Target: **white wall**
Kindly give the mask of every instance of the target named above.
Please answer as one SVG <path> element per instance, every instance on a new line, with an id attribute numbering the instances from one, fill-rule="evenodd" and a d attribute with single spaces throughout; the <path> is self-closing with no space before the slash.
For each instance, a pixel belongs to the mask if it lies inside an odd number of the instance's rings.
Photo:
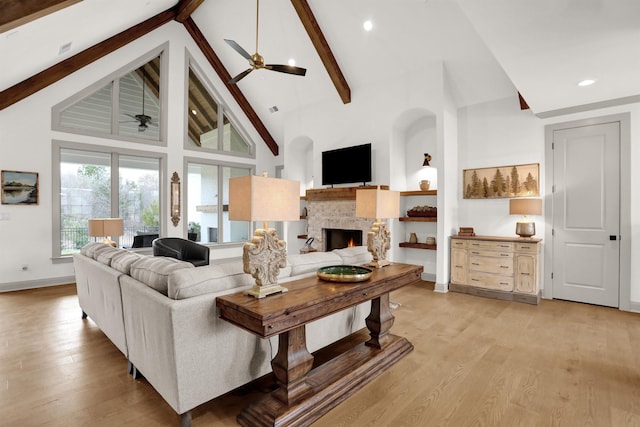
<path id="1" fill-rule="evenodd" d="M 271 176 L 275 176 L 275 166 L 282 163 L 282 155 L 274 157 L 251 125 L 181 24 L 171 22 L 10 107 L 0 111 L 0 169 L 38 172 L 40 183 L 40 203 L 36 206 L 18 206 L 0 205 L 0 222 L 0 291 L 49 285 L 73 281 L 74 271 L 70 260 L 52 260 L 52 204 L 55 197 L 52 193 L 52 140 L 58 140 L 167 153 L 167 185 L 172 171 L 178 171 L 184 181 L 183 159 L 186 155 L 239 162 L 237 157 L 187 151 L 183 149 L 185 84 L 185 47 L 189 51 L 230 108 L 257 148 L 256 159 L 242 159 L 242 163 L 254 164 L 258 173 L 266 169 Z M 169 73 L 167 147 L 162 147 L 51 131 L 51 107 L 135 60 L 140 56 L 168 41 Z M 241 255 L 241 247 L 212 250 L 212 257 L 227 258 Z M 184 220 L 175 229 L 168 218 L 165 227 L 169 236 L 182 236 Z M 22 270 L 22 265 L 28 265 L 27 271 Z"/>
<path id="2" fill-rule="evenodd" d="M 460 177 L 463 169 L 529 163 L 540 163 L 540 181 L 541 197 L 545 198 L 545 140 L 544 129 L 546 125 L 628 112 L 631 116 L 631 152 L 630 159 L 620 159 L 633 165 L 640 156 L 637 144 L 640 134 L 638 130 L 640 123 L 640 104 L 633 104 L 544 119 L 537 118 L 528 110 L 520 111 L 518 101 L 515 96 L 493 102 L 461 108 L 458 112 L 458 152 Z M 462 198 L 462 185 L 460 182 L 457 195 L 459 202 L 459 226 L 473 226 L 477 234 L 492 235 L 515 236 L 515 219 L 508 214 L 508 199 L 474 200 L 466 200 Z M 640 250 L 640 197 L 636 188 L 640 178 L 640 171 L 632 166 L 630 173 L 631 198 L 629 202 L 631 211 L 631 232 L 629 236 L 622 235 L 622 239 L 631 239 L 631 267 L 629 283 L 621 283 L 620 308 L 640 311 L 640 265 L 633 262 Z M 545 238 L 545 218 L 539 216 L 536 220 L 536 237 Z M 630 299 L 625 296 L 624 288 L 630 288 Z M 543 251 L 547 249 L 543 240 Z"/>

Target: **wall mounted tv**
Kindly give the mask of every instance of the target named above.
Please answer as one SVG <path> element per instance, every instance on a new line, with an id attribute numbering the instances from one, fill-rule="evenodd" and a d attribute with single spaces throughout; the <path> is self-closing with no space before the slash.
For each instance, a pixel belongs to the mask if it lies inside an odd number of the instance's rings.
<path id="1" fill-rule="evenodd" d="M 332 150 L 322 152 L 322 185 L 330 185 L 352 183 L 361 183 L 365 184 L 371 181 L 372 173 L 371 142 L 367 144 L 353 146 Z"/>

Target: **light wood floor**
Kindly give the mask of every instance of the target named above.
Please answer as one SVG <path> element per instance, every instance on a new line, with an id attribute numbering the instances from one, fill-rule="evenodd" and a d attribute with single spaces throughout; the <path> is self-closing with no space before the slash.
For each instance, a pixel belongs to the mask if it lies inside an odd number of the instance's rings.
<path id="1" fill-rule="evenodd" d="M 493 300 L 456 293 L 438 294 L 423 283 L 392 293 L 392 300 L 401 304 L 394 312 L 396 319 L 392 332 L 407 337 L 415 346 L 414 351 L 364 388 L 315 423 L 314 427 L 369 426 L 640 426 L 640 315 L 576 303 L 543 300 L 539 306 Z M 74 285 L 0 294 L 0 426 L 178 426 L 178 419 L 174 412 L 144 380 L 133 380 L 126 372 L 127 361 L 91 320 L 81 320 Z M 262 394 L 259 387 L 247 387 L 209 402 L 194 410 L 193 426 L 231 426 L 235 424 L 235 416 L 246 403 Z"/>

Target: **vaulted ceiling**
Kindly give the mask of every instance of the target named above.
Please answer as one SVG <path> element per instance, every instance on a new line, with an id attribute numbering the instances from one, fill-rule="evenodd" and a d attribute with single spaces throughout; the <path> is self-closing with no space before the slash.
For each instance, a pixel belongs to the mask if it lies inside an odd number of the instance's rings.
<path id="1" fill-rule="evenodd" d="M 292 57 L 298 66 L 307 68 L 307 76 L 301 77 L 261 70 L 251 73 L 236 86 L 234 96 L 246 99 L 249 110 L 245 111 L 267 143 L 272 144 L 265 135 L 281 136 L 284 113 L 318 102 L 334 102 L 339 105 L 356 98 L 363 88 L 399 79 L 431 78 L 424 71 L 433 63 L 443 63 L 455 103 L 460 107 L 507 97 L 520 92 L 534 113 L 543 116 L 579 109 L 640 100 L 640 83 L 637 77 L 640 67 L 640 4 L 637 0 L 389 0 L 264 0 L 260 3 L 259 48 L 267 63 L 286 63 Z M 9 105 L 38 79 L 48 83 L 60 77 L 60 69 L 72 70 L 73 56 L 88 49 L 90 59 L 99 55 L 90 49 L 102 42 L 108 49 L 116 49 L 131 38 L 174 19 L 182 23 L 200 44 L 229 75 L 236 75 L 247 68 L 247 61 L 225 43 L 224 39 L 233 39 L 251 54 L 255 52 L 255 0 L 81 0 L 0 0 L 0 59 L 0 109 Z M 578 87 L 577 83 L 588 77 L 597 81 L 592 87 Z M 52 78 L 50 69 L 62 61 L 67 61 Z M 362 26 L 364 20 L 371 20 L 374 28 L 367 33 Z M 281 113 L 271 114 L 268 109 L 276 105 Z M 69 51 L 62 48 L 70 42 Z"/>

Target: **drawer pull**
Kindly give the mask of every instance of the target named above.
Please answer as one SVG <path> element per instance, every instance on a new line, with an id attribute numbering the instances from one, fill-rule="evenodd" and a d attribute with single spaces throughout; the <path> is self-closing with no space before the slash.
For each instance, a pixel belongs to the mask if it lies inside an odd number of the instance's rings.
<path id="1" fill-rule="evenodd" d="M 477 263 L 470 263 L 475 266 L 479 266 L 481 264 Z"/>
<path id="2" fill-rule="evenodd" d="M 509 285 L 509 283 L 505 282 L 500 282 L 501 285 Z"/>
<path id="3" fill-rule="evenodd" d="M 480 244 L 478 243 L 473 243 L 470 245 L 475 246 L 480 246 Z"/>
<path id="4" fill-rule="evenodd" d="M 531 274 L 529 273 L 525 273 L 523 272 L 519 274 L 528 276 Z"/>
<path id="5" fill-rule="evenodd" d="M 455 268 L 463 268 L 463 266 L 457 265 L 456 264 Z"/>
<path id="6" fill-rule="evenodd" d="M 498 247 L 507 248 L 510 246 L 508 245 L 498 245 Z"/>
<path id="7" fill-rule="evenodd" d="M 476 251 L 472 251 L 471 253 L 477 255 L 480 253 Z"/>
<path id="8" fill-rule="evenodd" d="M 471 279 L 472 281 L 479 282 L 479 280 L 477 279 Z"/>
<path id="9" fill-rule="evenodd" d="M 505 269 L 509 268 L 509 266 L 503 266 L 505 265 L 499 267 Z"/>
<path id="10" fill-rule="evenodd" d="M 511 255 L 509 254 L 500 254 L 500 256 L 504 257 L 508 257 Z"/>

